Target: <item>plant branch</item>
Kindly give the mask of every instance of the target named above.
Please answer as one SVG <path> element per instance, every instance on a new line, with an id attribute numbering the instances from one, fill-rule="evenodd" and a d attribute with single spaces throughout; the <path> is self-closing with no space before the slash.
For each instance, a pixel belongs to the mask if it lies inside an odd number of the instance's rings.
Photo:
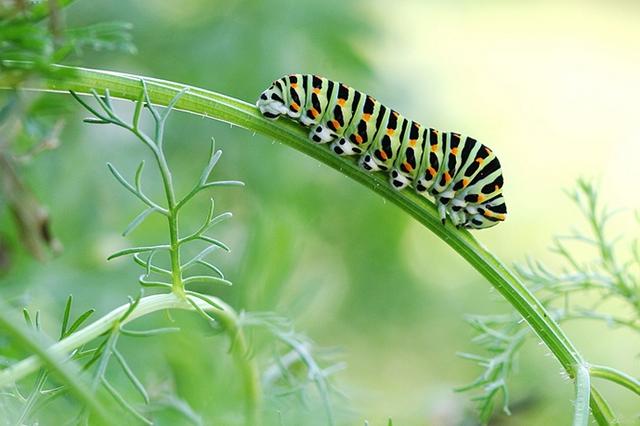
<path id="1" fill-rule="evenodd" d="M 605 366 L 593 365 L 589 365 L 590 376 L 605 379 L 622 386 L 630 390 L 640 396 L 640 380 L 637 379 L 627 374 L 613 368 Z"/>

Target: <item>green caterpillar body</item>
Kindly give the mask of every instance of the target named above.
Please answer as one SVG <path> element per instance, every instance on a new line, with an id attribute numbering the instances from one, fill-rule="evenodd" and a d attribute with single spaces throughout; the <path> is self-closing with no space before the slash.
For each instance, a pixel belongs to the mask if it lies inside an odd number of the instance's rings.
<path id="1" fill-rule="evenodd" d="M 282 115 L 289 117 L 312 129 L 308 137 L 315 143 L 331 143 L 331 150 L 338 155 L 358 155 L 360 164 L 366 171 L 384 171 L 389 173 L 391 186 L 400 191 L 410 185 L 420 194 L 434 197 L 443 225 L 448 215 L 454 225 L 475 229 L 488 228 L 504 220 L 507 212 L 502 192 L 503 178 L 499 160 L 489 148 L 470 137 L 451 132 L 441 132 L 435 129 L 424 127 L 383 105 L 372 97 L 339 82 L 308 74 L 291 74 L 278 79 L 260 95 L 256 105 L 266 118 L 275 119 Z"/>

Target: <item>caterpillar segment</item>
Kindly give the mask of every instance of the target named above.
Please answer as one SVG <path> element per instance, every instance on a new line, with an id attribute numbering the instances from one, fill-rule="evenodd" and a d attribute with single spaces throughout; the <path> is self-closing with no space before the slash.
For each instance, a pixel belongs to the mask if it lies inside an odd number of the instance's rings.
<path id="1" fill-rule="evenodd" d="M 418 173 L 421 158 L 425 148 L 427 131 L 421 127 L 419 123 L 409 121 L 397 156 L 390 174 L 390 181 L 393 187 L 400 190 L 412 184 Z"/>
<path id="2" fill-rule="evenodd" d="M 443 224 L 448 217 L 455 226 L 476 229 L 489 228 L 506 219 L 507 210 L 502 192 L 503 178 L 499 160 L 490 149 L 473 138 L 454 132 L 441 132 L 408 119 L 370 96 L 341 83 L 310 74 L 291 74 L 274 81 L 260 96 L 256 104 L 262 114 L 270 119 L 286 116 L 299 122 L 310 129 L 309 138 L 313 143 L 330 143 L 330 148 L 336 155 L 357 155 L 362 168 L 368 171 L 383 171 L 388 173 L 390 185 L 398 191 L 410 187 L 425 197 L 433 197 Z"/>

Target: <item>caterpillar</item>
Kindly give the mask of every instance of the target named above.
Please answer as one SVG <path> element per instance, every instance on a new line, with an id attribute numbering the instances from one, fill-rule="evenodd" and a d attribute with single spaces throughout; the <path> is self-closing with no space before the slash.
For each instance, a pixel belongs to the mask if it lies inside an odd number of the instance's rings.
<path id="1" fill-rule="evenodd" d="M 258 98 L 256 105 L 264 117 L 274 120 L 281 116 L 289 117 L 310 128 L 309 139 L 317 144 L 331 143 L 330 148 L 336 155 L 358 155 L 360 166 L 369 172 L 380 171 L 387 172 L 393 189 L 401 190 L 410 186 L 419 194 L 433 197 L 443 226 L 448 216 L 455 226 L 476 229 L 490 228 L 505 219 L 507 211 L 502 193 L 503 179 L 500 162 L 492 150 L 471 137 L 454 132 L 441 132 L 408 119 L 375 99 L 342 83 L 309 74 L 291 74 L 274 81 Z"/>

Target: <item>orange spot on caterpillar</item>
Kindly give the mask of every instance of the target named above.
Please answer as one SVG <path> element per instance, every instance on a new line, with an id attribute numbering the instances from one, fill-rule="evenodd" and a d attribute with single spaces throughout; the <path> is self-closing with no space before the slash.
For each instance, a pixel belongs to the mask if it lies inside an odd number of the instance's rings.
<path id="1" fill-rule="evenodd" d="M 479 194 L 478 193 L 476 202 L 479 202 L 477 203 L 484 201 L 485 197 L 481 194 Z"/>
<path id="2" fill-rule="evenodd" d="M 337 104 L 341 106 L 344 106 L 346 102 L 346 99 L 343 99 L 341 98 L 337 100 Z"/>
<path id="3" fill-rule="evenodd" d="M 321 93 L 321 89 L 319 88 L 315 88 L 311 91 L 317 95 L 319 95 Z"/>
<path id="4" fill-rule="evenodd" d="M 334 119 L 334 120 L 331 121 L 335 130 L 338 130 L 340 127 L 340 125 L 338 121 Z"/>
<path id="5" fill-rule="evenodd" d="M 313 108 L 309 111 L 311 111 L 311 115 L 312 113 L 314 120 L 319 114 L 319 112 L 314 108 Z"/>
<path id="6" fill-rule="evenodd" d="M 297 83 L 291 83 L 290 86 L 291 88 L 296 89 L 297 89 L 298 85 Z"/>
<path id="7" fill-rule="evenodd" d="M 415 147 L 416 145 L 417 140 L 413 139 L 410 139 L 408 143 L 409 146 L 411 147 Z"/>
<path id="8" fill-rule="evenodd" d="M 395 134 L 395 129 L 393 129 L 387 128 L 387 132 L 386 132 L 388 136 L 393 136 L 394 132 Z"/>
<path id="9" fill-rule="evenodd" d="M 500 190 L 500 186 L 496 184 L 494 188 L 494 192 L 495 190 L 496 192 Z"/>
<path id="10" fill-rule="evenodd" d="M 433 167 L 429 167 L 427 170 L 429 173 L 431 178 L 435 177 L 436 171 Z"/>
<path id="11" fill-rule="evenodd" d="M 484 159 L 479 157 L 474 160 L 480 164 L 482 164 L 484 160 Z"/>
<path id="12" fill-rule="evenodd" d="M 356 143 L 358 144 L 362 144 L 363 140 L 362 136 L 359 134 L 355 134 Z"/>
<path id="13" fill-rule="evenodd" d="M 453 155 L 457 155 L 458 152 L 458 148 L 456 147 L 452 148 L 450 149 L 452 150 L 450 150 Z"/>
<path id="14" fill-rule="evenodd" d="M 408 172 L 414 171 L 413 170 L 413 168 L 410 163 L 409 163 L 405 161 L 403 164 L 404 169 Z"/>
<path id="15" fill-rule="evenodd" d="M 499 220 L 504 221 L 506 219 L 506 215 L 504 214 L 497 214 L 499 215 L 495 215 L 495 219 L 496 218 Z"/>
<path id="16" fill-rule="evenodd" d="M 449 183 L 451 181 L 451 177 L 448 171 L 444 173 L 445 181 L 447 183 Z"/>
<path id="17" fill-rule="evenodd" d="M 385 151 L 380 149 L 379 152 L 380 157 L 385 161 L 389 160 L 388 159 L 388 157 Z"/>
<path id="18" fill-rule="evenodd" d="M 368 122 L 370 120 L 371 116 L 371 114 L 364 114 L 363 113 L 362 118 L 365 122 Z"/>
<path id="19" fill-rule="evenodd" d="M 438 144 L 433 145 L 431 147 L 431 151 L 435 153 L 438 149 Z"/>
<path id="20" fill-rule="evenodd" d="M 295 111 L 299 111 L 300 110 L 300 106 L 295 102 L 293 102 L 292 101 L 291 106 Z"/>
<path id="21" fill-rule="evenodd" d="M 463 178 L 462 182 L 463 186 L 463 188 L 467 186 L 469 183 L 471 181 L 467 178 Z"/>
<path id="22" fill-rule="evenodd" d="M 492 152 L 489 148 L 485 146 L 484 148 L 485 148 L 487 154 L 491 154 Z"/>

